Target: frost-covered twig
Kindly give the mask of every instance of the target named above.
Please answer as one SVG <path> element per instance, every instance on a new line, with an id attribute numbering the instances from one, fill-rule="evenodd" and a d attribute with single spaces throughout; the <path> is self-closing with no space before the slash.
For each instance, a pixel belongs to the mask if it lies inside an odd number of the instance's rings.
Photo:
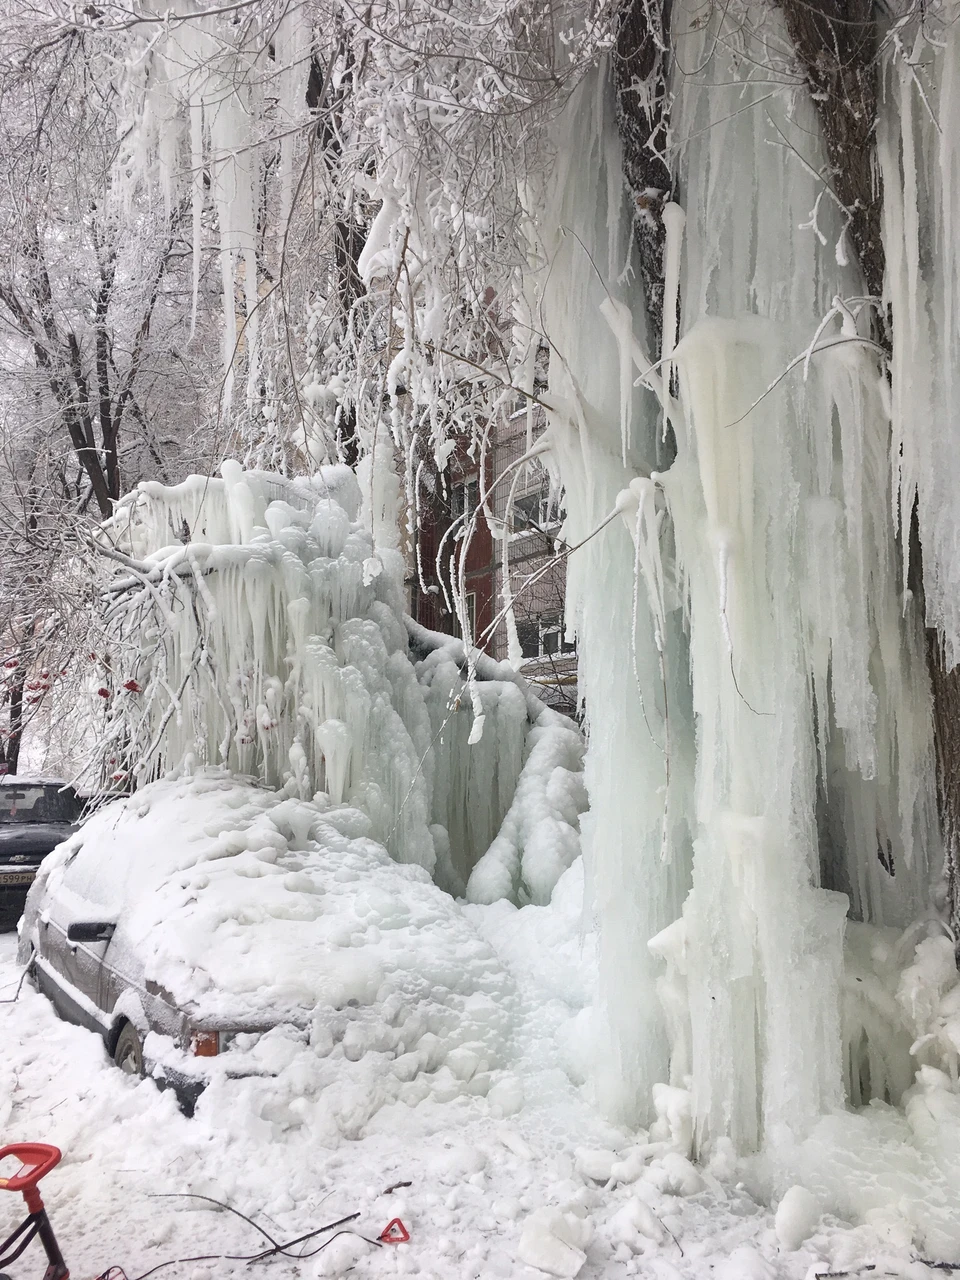
<path id="1" fill-rule="evenodd" d="M 764 391 L 739 417 L 724 425 L 724 430 L 738 425 L 746 419 L 789 374 L 797 366 L 806 363 L 811 355 L 849 344 L 858 345 L 874 351 L 883 359 L 887 359 L 887 353 L 881 345 L 871 339 L 860 336 L 844 335 L 824 343 L 812 349 L 808 349 L 793 359 L 769 385 Z"/>

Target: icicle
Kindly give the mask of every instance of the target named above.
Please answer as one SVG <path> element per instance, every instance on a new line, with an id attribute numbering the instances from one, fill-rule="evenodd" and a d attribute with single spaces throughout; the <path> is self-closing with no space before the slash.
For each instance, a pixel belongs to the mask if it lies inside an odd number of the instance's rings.
<path id="1" fill-rule="evenodd" d="M 630 444 L 633 408 L 634 367 L 639 373 L 642 381 L 653 388 L 662 400 L 662 379 L 659 372 L 654 372 L 654 367 L 634 333 L 632 314 L 626 305 L 609 294 L 600 304 L 598 309 L 608 325 L 618 344 L 619 355 L 620 423 L 621 459 L 625 467 Z"/>
<path id="2" fill-rule="evenodd" d="M 582 819 L 588 890 L 599 928 L 600 1000 L 597 1023 L 596 1086 L 602 1105 L 617 1118 L 643 1122 L 650 1110 L 653 1083 L 665 1079 L 669 1068 L 666 1033 L 656 994 L 657 965 L 644 943 L 676 918 L 688 884 L 689 852 L 684 794 L 690 780 L 685 760 L 672 771 L 668 793 L 663 794 L 664 760 L 661 747 L 644 729 L 642 702 L 631 664 L 622 658 L 636 647 L 637 667 L 647 703 L 663 702 L 661 668 L 645 591 L 639 592 L 637 626 L 632 626 L 635 544 L 622 519 L 608 520 L 618 496 L 638 474 L 649 474 L 655 468 L 658 397 L 632 385 L 637 373 L 660 391 L 658 376 L 633 327 L 643 305 L 628 306 L 616 277 L 628 255 L 632 226 L 623 198 L 619 141 L 606 84 L 600 75 L 587 80 L 569 104 L 557 136 L 554 184 L 544 203 L 554 230 L 546 229 L 546 255 L 552 263 L 541 306 L 552 347 L 549 400 L 553 455 L 566 493 L 566 539 L 575 545 L 604 524 L 569 560 L 567 616 L 576 619 L 579 654 L 578 678 L 592 728 L 585 773 L 591 806 Z M 690 699 L 672 684 L 667 695 L 679 721 L 683 719 Z M 584 319 L 599 311 L 608 326 L 583 342 Z M 675 610 L 666 621 L 668 646 L 679 640 L 678 616 Z M 673 857 L 663 863 L 664 813 Z"/>
<path id="3" fill-rule="evenodd" d="M 294 177 L 293 166 L 297 139 L 294 130 L 302 114 L 303 91 L 311 52 L 311 32 L 303 7 L 290 5 L 284 11 L 277 29 L 275 40 L 277 59 L 280 66 L 279 110 L 282 132 L 280 143 L 280 184 L 281 188 L 278 223 L 281 241 L 285 238 L 293 200 Z"/>
<path id="4" fill-rule="evenodd" d="M 679 295 L 682 237 L 687 215 L 676 202 L 668 201 L 664 206 L 662 215 L 665 231 L 663 317 L 660 359 L 661 367 L 660 373 L 664 386 L 669 388 L 672 380 L 669 359 L 676 345 L 679 326 Z M 664 431 L 667 425 L 664 418 Z"/>

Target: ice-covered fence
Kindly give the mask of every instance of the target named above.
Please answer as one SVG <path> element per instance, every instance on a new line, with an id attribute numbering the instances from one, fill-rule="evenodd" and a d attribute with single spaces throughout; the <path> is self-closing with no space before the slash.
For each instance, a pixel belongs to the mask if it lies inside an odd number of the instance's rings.
<path id="1" fill-rule="evenodd" d="M 578 816 L 585 803 L 580 776 L 582 741 L 574 724 L 544 708 L 511 671 L 467 656 L 460 642 L 415 629 L 416 652 L 412 654 L 403 612 L 403 562 L 397 551 L 374 546 L 358 480 L 346 466 L 325 467 L 311 479 L 288 479 L 226 462 L 221 477 L 191 477 L 178 486 L 144 483 L 122 502 L 101 537 L 118 570 L 106 588 L 107 627 L 117 649 L 112 686 L 102 690 L 116 768 L 140 781 L 164 769 L 216 763 L 329 805 L 351 804 L 369 815 L 372 833 L 398 860 L 424 865 L 449 890 L 460 895 L 495 839 L 496 852 L 471 881 L 471 898 L 548 901 L 556 879 L 579 852 Z"/>

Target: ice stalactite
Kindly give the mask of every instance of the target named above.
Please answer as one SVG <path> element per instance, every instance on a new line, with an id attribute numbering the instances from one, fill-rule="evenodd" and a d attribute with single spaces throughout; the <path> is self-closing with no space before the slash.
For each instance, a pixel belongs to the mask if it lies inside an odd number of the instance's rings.
<path id="1" fill-rule="evenodd" d="M 960 426 L 957 407 L 960 384 L 960 258 L 957 241 L 960 200 L 960 77 L 956 3 L 948 3 L 932 23 L 901 21 L 888 35 L 882 67 L 883 107 L 878 120 L 878 156 L 884 186 L 883 235 L 886 257 L 885 301 L 890 309 L 894 338 L 890 372 L 893 431 L 892 461 L 896 512 L 912 584 L 920 580 L 919 550 L 922 546 L 923 601 L 930 634 L 931 674 L 934 685 L 942 827 L 946 845 L 946 905 L 960 956 L 960 838 L 957 743 L 960 642 L 960 553 L 955 475 Z"/>
<path id="2" fill-rule="evenodd" d="M 869 1057 L 870 1040 L 841 1025 L 846 913 L 869 926 L 905 925 L 926 912 L 938 844 L 933 788 L 931 721 L 920 617 L 902 583 L 891 510 L 889 410 L 881 350 L 872 342 L 861 280 L 839 251 L 844 218 L 823 203 L 817 121 L 811 106 L 736 67 L 717 14 L 704 24 L 690 5 L 674 12 L 677 59 L 672 116 L 679 209 L 669 212 L 666 290 L 682 303 L 679 342 L 665 334 L 663 375 L 646 352 L 642 297 L 629 269 L 629 242 L 608 87 L 602 74 L 572 101 L 561 126 L 550 274 L 543 290 L 543 323 L 551 346 L 552 441 L 567 491 L 568 541 L 579 542 L 615 508 L 623 513 L 570 559 L 570 596 L 580 634 L 582 679 L 592 730 L 586 772 L 591 801 L 586 849 L 600 935 L 602 1042 L 599 1076 L 603 1101 L 621 1114 L 645 1108 L 655 1079 L 665 1080 L 664 1037 L 648 940 L 671 961 L 670 1005 L 677 1074 L 690 1078 L 700 1147 L 724 1134 L 749 1151 L 787 1130 L 802 1136 L 843 1099 L 859 1066 L 843 1048 L 851 1036 Z M 583 344 L 583 317 L 599 310 L 612 332 Z M 692 840 L 675 817 L 681 798 L 690 818 Z M 662 411 L 676 460 L 658 438 Z M 634 653 L 633 670 L 611 656 Z"/>
<path id="3" fill-rule="evenodd" d="M 467 686 L 467 657 L 460 642 L 417 629 L 413 654 L 403 613 L 403 561 L 395 547 L 396 521 L 385 544 L 370 538 L 370 499 L 347 466 L 323 467 L 313 479 L 292 480 L 225 462 L 219 478 L 193 476 L 175 487 L 146 482 L 122 502 L 101 536 L 121 565 L 106 590 L 107 624 L 122 661 L 107 728 L 138 781 L 160 770 L 220 764 L 323 806 L 356 805 L 370 818 L 370 831 L 398 860 L 422 865 L 450 892 L 461 894 L 492 843 L 497 847 L 473 897 L 485 900 L 483 885 L 502 887 L 492 862 L 508 868 L 503 894 L 518 902 L 548 902 L 555 882 L 579 852 L 578 820 L 582 799 L 581 738 L 573 723 L 543 707 L 511 670 L 487 663 Z M 486 721 L 486 733 L 472 745 L 475 701 Z"/>
<path id="4" fill-rule="evenodd" d="M 260 373 L 260 278 L 258 221 L 264 196 L 263 149 L 265 126 L 273 123 L 279 135 L 280 226 L 285 227 L 292 203 L 296 133 L 305 118 L 304 97 L 309 31 L 297 6 L 282 15 L 271 38 L 265 38 L 259 24 L 223 24 L 216 14 L 195 14 L 192 4 L 180 4 L 144 7 L 144 18 L 162 13 L 164 27 L 149 21 L 131 26 L 131 43 L 121 87 L 130 121 L 117 170 L 124 184 L 159 181 L 169 215 L 177 202 L 189 198 L 194 260 L 192 314 L 196 324 L 204 209 L 208 200 L 216 215 L 223 300 L 224 405 L 230 407 L 237 364 L 246 369 L 248 403 L 253 401 Z M 265 12 L 263 22 L 272 33 L 269 13 Z"/>

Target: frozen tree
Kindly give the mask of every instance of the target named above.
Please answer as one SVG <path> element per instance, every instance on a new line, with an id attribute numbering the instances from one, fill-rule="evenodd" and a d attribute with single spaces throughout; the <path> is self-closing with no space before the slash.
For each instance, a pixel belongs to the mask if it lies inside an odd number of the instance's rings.
<path id="1" fill-rule="evenodd" d="M 0 612 L 8 715 L 5 763 L 16 770 L 22 728 L 52 696 L 68 714 L 90 651 L 99 649 L 89 611 L 91 558 L 85 552 L 88 529 L 110 514 L 119 495 L 143 477 L 176 479 L 221 452 L 225 442 L 210 430 L 222 368 L 206 315 L 190 340 L 189 267 L 192 253 L 183 206 L 149 202 L 126 191 L 119 166 L 116 74 L 118 46 L 57 20 L 56 12 L 9 5 L 0 50 L 0 146 L 7 183 L 0 204 L 0 418 L 5 556 Z"/>
<path id="2" fill-rule="evenodd" d="M 96 48 L 80 31 L 56 31 L 40 49 L 7 49 L 1 82 L 4 127 L 1 139 L 8 182 L 3 211 L 3 268 L 0 296 L 4 326 L 5 390 L 26 420 L 19 433 L 33 432 L 36 451 L 50 453 L 80 507 L 92 504 L 104 518 L 127 485 L 147 470 L 164 471 L 163 450 L 176 409 L 196 418 L 196 394 L 190 383 L 192 370 L 178 371 L 187 335 L 176 268 L 185 247 L 182 209 L 154 209 L 126 198 L 117 172 L 117 114 L 109 82 L 114 62 L 109 48 Z M 162 378 L 166 420 L 158 422 L 158 382 Z"/>
<path id="3" fill-rule="evenodd" d="M 292 474 L 339 460 L 357 466 L 368 536 L 390 552 L 415 533 L 421 485 L 441 490 L 454 451 L 471 451 L 485 476 L 493 426 L 521 403 L 542 406 L 549 426 L 531 449 L 565 492 L 566 521 L 559 541 L 590 733 L 584 829 L 600 943 L 599 1095 L 610 1112 L 630 1121 L 647 1116 L 654 1083 L 689 1087 L 699 1148 L 726 1134 L 747 1150 L 788 1132 L 800 1138 L 844 1098 L 898 1101 L 916 1066 L 941 1063 L 927 1033 L 895 1027 L 897 1000 L 874 1001 L 890 929 L 914 929 L 889 968 L 905 967 L 917 936 L 958 937 L 956 679 L 960 626 L 954 419 L 960 336 L 958 14 L 954 0 L 922 5 L 818 0 L 632 0 L 603 4 L 481 0 L 290 4 L 50 8 L 41 51 L 76 45 L 116 63 L 119 148 L 102 169 L 142 218 L 150 199 L 168 238 L 151 233 L 154 280 L 182 242 L 192 279 L 169 318 L 222 339 L 216 422 L 230 424 L 224 450 Z M 65 423 L 97 398 L 97 273 L 85 312 L 92 369 L 79 391 L 63 304 L 54 334 L 42 326 L 75 245 L 69 234 L 37 236 L 27 227 L 11 317 L 30 307 L 42 330 L 32 356 Z M 465 634 L 458 565 L 471 535 L 469 515 L 439 552 Z M 81 429 L 72 448 L 111 470 L 103 432 L 91 452 Z M 204 290 L 203 256 L 212 249 L 220 265 L 219 291 Z M 549 350 L 547 387 L 536 381 L 540 350 Z M 469 688 L 478 660 L 468 644 L 463 660 Z M 73 207 L 58 186 L 47 207 Z"/>

